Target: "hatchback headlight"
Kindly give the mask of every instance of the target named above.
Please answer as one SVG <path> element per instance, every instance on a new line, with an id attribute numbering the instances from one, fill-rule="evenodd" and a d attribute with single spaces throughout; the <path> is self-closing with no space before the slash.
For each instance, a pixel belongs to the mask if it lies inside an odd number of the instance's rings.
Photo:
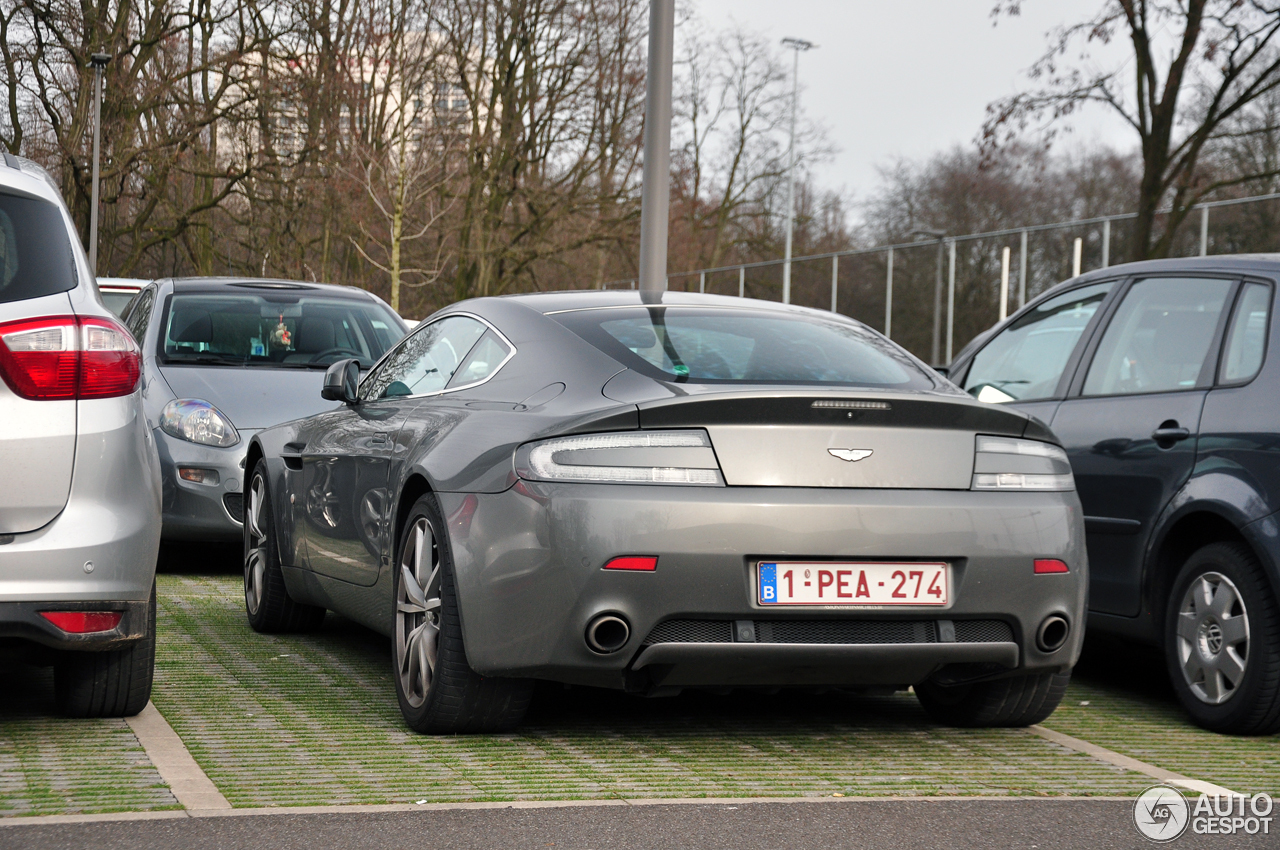
<path id="1" fill-rule="evenodd" d="M 1063 449 L 1055 445 L 1038 441 L 1013 438 L 981 435 L 976 437 L 974 472 L 971 490 L 1069 491 L 1076 489 L 1067 455 Z"/>
<path id="2" fill-rule="evenodd" d="M 709 486 L 725 486 L 708 434 L 700 430 L 629 432 L 575 436 L 551 439 L 520 447 L 516 457 L 517 474 L 528 480 L 611 483 Z"/>
<path id="3" fill-rule="evenodd" d="M 219 447 L 231 447 L 239 442 L 239 435 L 229 418 L 209 402 L 199 399 L 178 399 L 169 402 L 163 410 L 160 419 L 160 427 L 166 433 L 177 438 L 204 445 Z"/>

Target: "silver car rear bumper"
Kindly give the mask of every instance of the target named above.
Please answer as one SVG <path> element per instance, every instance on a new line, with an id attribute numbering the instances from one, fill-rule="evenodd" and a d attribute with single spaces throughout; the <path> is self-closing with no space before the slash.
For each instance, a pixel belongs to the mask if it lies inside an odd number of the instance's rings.
<path id="1" fill-rule="evenodd" d="M 505 493 L 490 495 L 439 494 L 452 548 L 469 664 L 484 674 L 534 677 L 601 686 L 835 684 L 913 684 L 940 672 L 953 680 L 1066 668 L 1076 663 L 1082 640 L 1087 580 L 1082 514 L 1076 494 L 801 488 L 687 488 L 616 485 L 549 485 L 521 482 Z M 910 606 L 874 609 L 787 608 L 759 605 L 754 596 L 754 564 L 759 559 L 848 560 L 945 560 L 953 566 L 953 600 L 945 609 Z M 917 627 L 916 642 L 782 642 L 760 625 L 785 621 L 849 623 Z M 590 650 L 583 637 L 589 622 L 608 611 L 627 619 L 631 637 L 619 651 L 603 655 Z M 650 639 L 655 626 L 673 619 L 726 625 L 722 641 Z M 1064 616 L 1072 626 L 1067 642 L 1053 653 L 1039 650 L 1033 637 L 1046 616 Z M 617 572 L 601 569 L 608 560 L 621 555 L 657 555 L 655 572 Z M 1036 558 L 1057 558 L 1071 565 L 1068 574 L 1035 575 Z M 969 640 L 956 622 L 997 625 L 1003 634 Z M 728 623 L 753 622 L 758 639 L 742 644 L 728 630 Z"/>

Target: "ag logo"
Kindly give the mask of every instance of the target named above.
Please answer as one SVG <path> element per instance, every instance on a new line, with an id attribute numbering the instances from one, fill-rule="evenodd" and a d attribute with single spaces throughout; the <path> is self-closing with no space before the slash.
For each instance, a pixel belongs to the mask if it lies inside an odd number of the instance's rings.
<path id="1" fill-rule="evenodd" d="M 1135 824 L 1140 833 L 1150 840 L 1161 843 L 1168 842 L 1180 837 L 1186 830 L 1189 823 L 1189 806 L 1180 792 L 1170 786 L 1156 785 L 1143 792 L 1137 799 L 1134 806 L 1133 815 Z"/>
<path id="2" fill-rule="evenodd" d="M 828 451 L 831 455 L 842 460 L 850 462 L 860 461 L 873 454 L 873 450 L 840 448 L 829 448 Z"/>

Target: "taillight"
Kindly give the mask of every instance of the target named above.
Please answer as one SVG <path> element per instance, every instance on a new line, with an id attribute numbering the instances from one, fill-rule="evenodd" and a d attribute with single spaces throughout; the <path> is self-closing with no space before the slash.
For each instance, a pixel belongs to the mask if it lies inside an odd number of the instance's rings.
<path id="1" fill-rule="evenodd" d="M 127 395 L 136 388 L 140 372 L 139 349 L 127 330 L 114 320 L 101 317 L 56 316 L 21 320 L 0 324 L 0 376 L 18 396 L 34 400 L 91 399 Z"/>
<path id="2" fill-rule="evenodd" d="M 110 631 L 116 629 L 122 618 L 124 612 L 114 611 L 97 612 L 91 611 L 56 611 L 54 612 L 40 612 L 41 616 L 60 629 L 65 632 L 79 634 Z"/>

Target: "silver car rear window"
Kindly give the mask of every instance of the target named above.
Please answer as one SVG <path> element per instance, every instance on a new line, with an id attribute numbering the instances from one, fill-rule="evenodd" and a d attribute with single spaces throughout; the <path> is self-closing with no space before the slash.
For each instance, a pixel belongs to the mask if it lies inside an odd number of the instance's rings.
<path id="1" fill-rule="evenodd" d="M 605 353 L 634 370 L 657 379 L 680 383 L 811 384 L 903 389 L 933 389 L 937 384 L 899 347 L 854 322 L 834 317 L 741 308 L 663 306 L 580 310 L 557 314 L 552 317 Z"/>
<path id="2" fill-rule="evenodd" d="M 61 211 L 53 204 L 47 201 L 0 192 L 0 303 L 14 302 L 68 291 L 76 287 L 77 279 L 72 251 Z"/>

